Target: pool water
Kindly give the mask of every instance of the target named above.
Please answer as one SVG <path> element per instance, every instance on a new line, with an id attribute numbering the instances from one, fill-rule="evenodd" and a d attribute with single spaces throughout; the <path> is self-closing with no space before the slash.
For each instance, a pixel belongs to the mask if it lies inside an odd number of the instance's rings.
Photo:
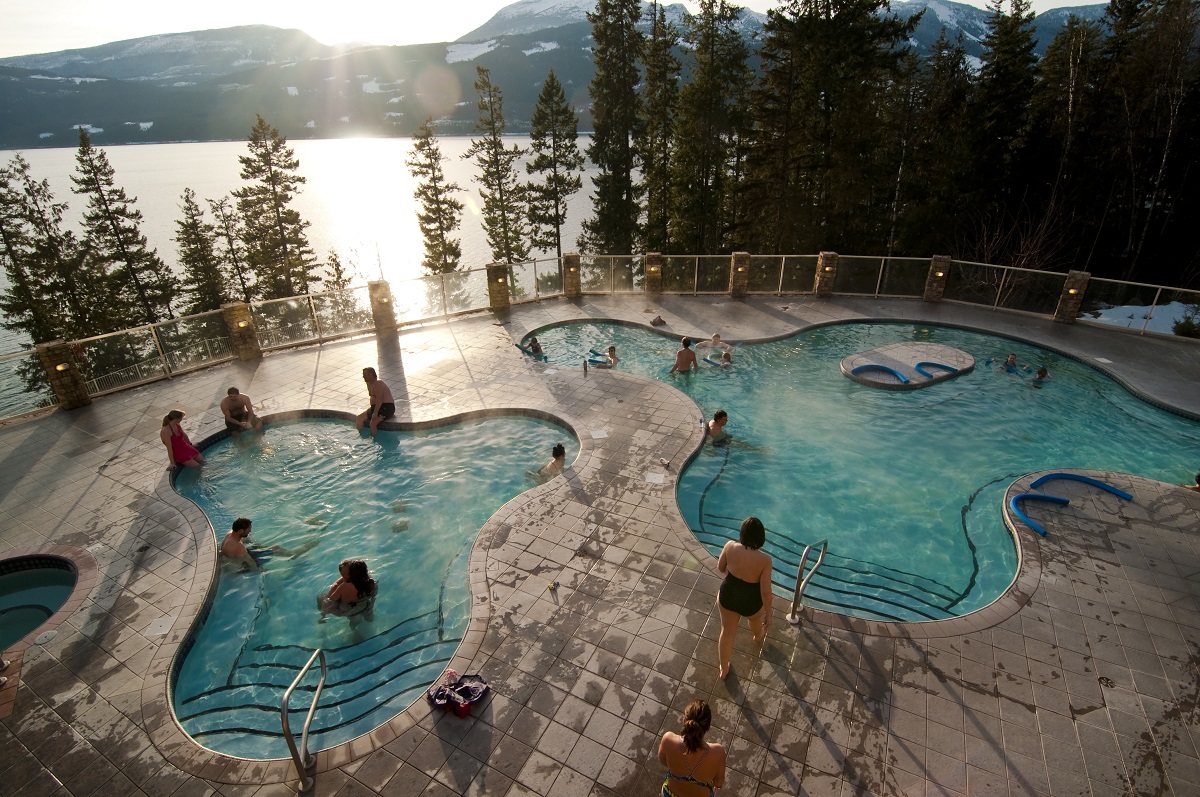
<path id="1" fill-rule="evenodd" d="M 589 350 L 618 346 L 619 369 L 664 380 L 693 398 L 707 419 L 719 408 L 728 411 L 733 444 L 719 449 L 708 443 L 681 476 L 676 494 L 683 516 L 699 540 L 716 555 L 727 539 L 736 539 L 742 518 L 755 514 L 766 524 L 777 595 L 792 596 L 802 546 L 828 538 L 828 556 L 806 591 L 805 604 L 865 618 L 913 621 L 944 619 L 983 607 L 999 596 L 1012 580 L 1017 562 L 1015 547 L 1002 519 L 1002 499 L 1008 484 L 1025 473 L 1054 468 L 1110 469 L 1178 483 L 1191 479 L 1200 442 L 1200 424 L 1141 402 L 1104 374 L 1075 361 L 1024 343 L 961 330 L 906 324 L 852 324 L 821 327 L 781 341 L 735 347 L 732 368 L 720 369 L 704 364 L 694 376 L 667 375 L 680 342 L 638 327 L 592 323 L 543 329 L 537 335 L 552 365 L 580 368 Z M 972 354 L 978 362 L 973 372 L 924 389 L 901 393 L 860 385 L 841 374 L 838 363 L 845 356 L 887 344 L 915 340 L 951 345 Z M 1010 351 L 1034 369 L 1046 365 L 1052 377 L 1042 388 L 1033 387 L 1030 377 L 1003 372 L 997 364 Z"/>
<path id="2" fill-rule="evenodd" d="M 46 566 L 0 574 L 0 651 L 11 646 L 39 627 L 56 613 L 70 597 L 76 583 L 76 574 L 73 570 Z"/>
<path id="3" fill-rule="evenodd" d="M 210 749 L 244 758 L 276 758 L 288 755 L 280 724 L 280 704 L 283 693 L 316 647 L 324 649 L 330 672 L 312 727 L 310 749 L 323 749 L 369 732 L 422 697 L 455 652 L 470 616 L 468 553 L 481 525 L 508 500 L 537 483 L 525 472 L 547 463 L 554 443 L 564 443 L 570 463 L 578 455 L 577 441 L 561 427 L 535 419 L 511 417 L 478 420 L 417 432 L 380 432 L 374 442 L 344 421 L 308 420 L 268 426 L 265 436 L 223 441 L 204 451 L 209 464 L 200 472 L 185 471 L 175 488 L 198 504 L 212 522 L 219 543 L 238 515 L 254 520 L 250 541 L 258 546 L 315 547 L 294 558 L 270 557 L 263 573 L 237 572 L 223 564 L 210 613 L 182 662 L 173 689 L 173 705 L 183 728 L 197 741 Z M 338 577 L 338 563 L 347 558 L 364 558 L 379 586 L 373 619 L 353 629 L 347 619 L 331 616 L 321 624 L 314 599 Z M 313 671 L 292 696 L 291 726 L 299 734 L 319 675 Z"/>

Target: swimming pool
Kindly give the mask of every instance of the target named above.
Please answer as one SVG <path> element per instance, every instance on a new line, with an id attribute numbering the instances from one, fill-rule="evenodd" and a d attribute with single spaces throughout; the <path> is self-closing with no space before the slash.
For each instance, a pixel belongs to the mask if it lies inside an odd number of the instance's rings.
<path id="1" fill-rule="evenodd" d="M 536 484 L 525 471 L 545 464 L 555 443 L 566 444 L 569 463 L 578 455 L 577 441 L 561 426 L 526 417 L 496 417 L 411 432 L 380 432 L 375 442 L 356 433 L 350 422 L 314 419 L 268 426 L 265 437 L 223 441 L 204 451 L 209 464 L 200 472 L 184 471 L 175 487 L 203 509 L 221 540 L 237 515 L 254 520 L 251 541 L 263 547 L 317 545 L 294 559 L 271 557 L 263 574 L 221 570 L 218 589 L 204 624 L 182 656 L 172 690 L 173 707 L 184 729 L 204 747 L 243 758 L 276 758 L 288 755 L 279 717 L 281 695 L 316 647 L 325 649 L 330 674 L 313 723 L 310 747 L 316 751 L 354 738 L 386 722 L 424 694 L 457 649 L 471 611 L 467 562 L 478 529 L 504 502 Z M 344 558 L 365 558 L 380 588 L 372 620 L 353 630 L 346 619 L 332 616 L 320 624 L 314 597 L 337 578 L 337 564 Z M 292 729 L 300 731 L 319 673 L 310 673 L 293 697 Z"/>
<path id="2" fill-rule="evenodd" d="M 77 582 L 77 572 L 67 561 L 56 557 L 28 556 L 0 561 L 0 651 L 7 649 L 28 635 L 52 617 L 70 597 Z"/>
<path id="3" fill-rule="evenodd" d="M 805 603 L 849 615 L 882 620 L 928 621 L 964 614 L 992 603 L 1010 584 L 1017 564 L 1016 549 L 1002 519 L 1001 504 L 1006 486 L 1024 473 L 1051 468 L 1086 468 L 1124 471 L 1171 482 L 1188 480 L 1200 440 L 1200 424 L 1152 407 L 1091 367 L 1037 347 L 970 331 L 920 325 L 860 323 L 825 326 L 780 341 L 735 347 L 731 369 L 702 366 L 693 376 L 667 376 L 680 342 L 639 327 L 589 323 L 558 326 L 536 332 L 552 365 L 581 368 L 588 351 L 616 344 L 622 370 L 662 379 L 692 397 L 706 416 L 725 408 L 735 444 L 719 449 L 707 443 L 679 478 L 676 497 L 688 526 L 715 556 L 748 514 L 760 516 L 768 530 L 767 551 L 774 557 L 776 593 L 791 597 L 802 546 L 828 538 L 830 554 L 806 592 Z M 951 345 L 975 356 L 976 371 L 920 391 L 901 393 L 860 385 L 839 373 L 841 357 L 887 344 L 915 340 Z M 1012 351 L 1021 363 L 1048 367 L 1052 378 L 1040 389 L 1030 379 L 986 362 Z"/>

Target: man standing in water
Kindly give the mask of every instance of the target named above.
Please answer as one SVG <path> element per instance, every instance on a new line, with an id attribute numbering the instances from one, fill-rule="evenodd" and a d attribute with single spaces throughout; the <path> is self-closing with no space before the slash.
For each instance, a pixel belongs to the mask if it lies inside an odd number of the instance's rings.
<path id="1" fill-rule="evenodd" d="M 684 337 L 681 343 L 681 348 L 677 353 L 674 365 L 669 373 L 681 372 L 687 373 L 698 369 L 698 363 L 695 353 L 691 348 L 692 342 L 690 338 Z"/>
<path id="2" fill-rule="evenodd" d="M 356 417 L 356 427 L 360 432 L 364 426 L 369 424 L 370 433 L 373 438 L 376 434 L 380 422 L 395 417 L 395 406 L 393 397 L 389 387 L 379 379 L 374 368 L 368 367 L 363 369 L 363 378 L 367 385 L 370 401 L 370 408 Z"/>
<path id="3" fill-rule="evenodd" d="M 220 545 L 220 555 L 231 562 L 240 563 L 243 570 L 262 570 L 264 562 L 274 555 L 290 558 L 298 556 L 310 550 L 319 543 L 319 537 L 311 539 L 292 550 L 276 545 L 265 548 L 247 546 L 246 541 L 251 533 L 252 520 L 240 516 L 233 521 L 231 528 Z"/>

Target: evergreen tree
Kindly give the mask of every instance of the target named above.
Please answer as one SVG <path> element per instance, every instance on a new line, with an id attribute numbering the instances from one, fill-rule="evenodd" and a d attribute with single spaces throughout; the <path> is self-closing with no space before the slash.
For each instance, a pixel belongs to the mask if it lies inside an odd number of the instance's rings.
<path id="1" fill-rule="evenodd" d="M 679 44 L 680 33 L 666 18 L 665 8 L 655 3 L 656 11 L 644 48 L 645 77 L 642 90 L 643 114 L 635 144 L 637 157 L 642 165 L 645 208 L 644 245 L 647 251 L 668 252 L 672 250 L 668 228 L 671 200 L 671 166 L 673 158 L 673 137 L 678 99 L 681 63 L 674 53 Z"/>
<path id="2" fill-rule="evenodd" d="M 577 120 L 575 112 L 568 102 L 561 84 L 552 69 L 542 87 L 531 120 L 531 135 L 534 158 L 525 168 L 530 175 L 542 175 L 542 179 L 531 181 L 527 186 L 531 242 L 533 247 L 542 250 L 553 250 L 562 259 L 562 228 L 566 220 L 568 199 L 581 189 L 583 158 L 577 146 Z"/>
<path id="3" fill-rule="evenodd" d="M 195 191 L 186 187 L 182 196 L 182 218 L 176 221 L 176 234 L 174 238 L 179 248 L 179 263 L 184 269 L 183 285 L 188 297 L 184 312 L 189 315 L 218 309 L 228 299 L 225 276 L 222 272 L 215 246 L 216 228 L 204 218 L 204 214 L 195 199 Z"/>
<path id="4" fill-rule="evenodd" d="M 352 291 L 354 279 L 357 275 L 357 270 L 353 265 L 345 266 L 336 252 L 330 251 L 326 264 L 327 275 L 324 282 L 327 299 L 318 305 L 318 317 L 323 328 L 329 331 L 338 332 L 368 327 L 371 321 L 369 313 L 357 304 Z"/>
<path id="5" fill-rule="evenodd" d="M 174 316 L 170 304 L 177 297 L 178 283 L 155 251 L 149 249 L 146 236 L 141 232 L 142 213 L 134 207 L 137 199 L 128 197 L 124 189 L 115 185 L 115 174 L 104 151 L 92 147 L 87 131 L 81 127 L 76 172 L 72 177 L 75 193 L 88 198 L 83 217 L 87 245 L 97 260 L 108 265 L 108 280 L 119 312 L 118 325 L 126 327 L 155 323 Z"/>
<path id="6" fill-rule="evenodd" d="M 23 332 L 36 344 L 57 338 L 61 324 L 57 303 L 52 291 L 54 270 L 46 265 L 38 250 L 36 235 L 29 221 L 23 188 L 25 183 L 33 183 L 28 163 L 18 154 L 10 164 L 0 168 L 0 259 L 8 279 L 8 290 L 0 299 L 0 310 L 4 315 L 3 325 L 6 329 Z"/>
<path id="7" fill-rule="evenodd" d="M 461 240 L 452 236 L 459 226 L 463 203 L 453 195 L 462 189 L 455 183 L 447 181 L 442 167 L 446 159 L 441 151 L 432 127 L 432 119 L 427 119 L 419 129 L 414 140 L 414 149 L 405 162 L 418 182 L 414 195 L 420 204 L 418 220 L 424 241 L 425 253 L 422 266 L 431 273 L 445 273 L 458 269 L 461 257 Z"/>
<path id="8" fill-rule="evenodd" d="M 686 253 L 716 253 L 724 251 L 732 220 L 727 214 L 734 204 L 729 193 L 735 148 L 743 127 L 740 106 L 750 83 L 747 61 L 748 53 L 737 25 L 741 9 L 722 0 L 701 0 L 699 14 L 690 20 L 685 30 L 684 39 L 692 53 L 691 79 L 680 93 L 671 172 L 670 239 Z"/>
<path id="9" fill-rule="evenodd" d="M 259 115 L 248 141 L 249 155 L 238 157 L 242 167 L 241 178 L 252 183 L 233 192 L 242 221 L 248 262 L 255 273 L 264 298 L 280 298 L 309 292 L 311 285 L 321 280 L 316 259 L 307 239 L 308 224 L 290 204 L 306 180 L 298 173 L 299 162 L 284 138 Z"/>
<path id="10" fill-rule="evenodd" d="M 639 135 L 640 101 L 637 92 L 642 38 L 636 27 L 641 15 L 640 0 L 597 0 L 596 12 L 587 14 L 592 27 L 594 44 L 592 55 L 594 71 L 589 90 L 592 101 L 593 134 L 587 155 L 595 166 L 592 218 L 584 221 L 579 244 L 584 250 L 601 254 L 628 254 L 636 251 L 640 238 L 639 225 L 641 188 L 634 179 L 638 161 L 633 143 Z"/>
<path id="11" fill-rule="evenodd" d="M 223 197 L 219 200 L 206 200 L 214 219 L 214 251 L 230 283 L 235 285 L 242 301 L 249 303 L 256 294 L 254 287 L 254 278 L 244 254 L 243 243 L 244 231 L 240 220 L 228 197 Z"/>
<path id="12" fill-rule="evenodd" d="M 479 117 L 474 131 L 482 137 L 474 139 L 463 157 L 473 158 L 480 171 L 476 178 L 483 201 L 483 225 L 494 262 L 513 263 L 522 261 L 528 256 L 527 205 L 524 188 L 518 179 L 516 164 L 527 152 L 516 145 L 506 149 L 503 138 L 505 127 L 502 92 L 491 80 L 490 71 L 483 67 L 477 67 L 477 78 L 474 85 L 479 95 L 478 105 Z"/>

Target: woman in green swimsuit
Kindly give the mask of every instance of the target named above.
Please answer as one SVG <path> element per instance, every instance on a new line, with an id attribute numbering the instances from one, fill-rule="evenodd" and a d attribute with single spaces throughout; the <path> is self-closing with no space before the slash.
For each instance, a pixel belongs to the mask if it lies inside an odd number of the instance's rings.
<path id="1" fill-rule="evenodd" d="M 667 776 L 661 787 L 661 797 L 713 797 L 716 789 L 723 788 L 725 779 L 726 751 L 720 743 L 705 743 L 704 738 L 711 725 L 711 709 L 703 700 L 694 700 L 686 707 L 682 719 L 682 734 L 666 732 L 660 742 L 658 761 L 667 769 Z"/>

